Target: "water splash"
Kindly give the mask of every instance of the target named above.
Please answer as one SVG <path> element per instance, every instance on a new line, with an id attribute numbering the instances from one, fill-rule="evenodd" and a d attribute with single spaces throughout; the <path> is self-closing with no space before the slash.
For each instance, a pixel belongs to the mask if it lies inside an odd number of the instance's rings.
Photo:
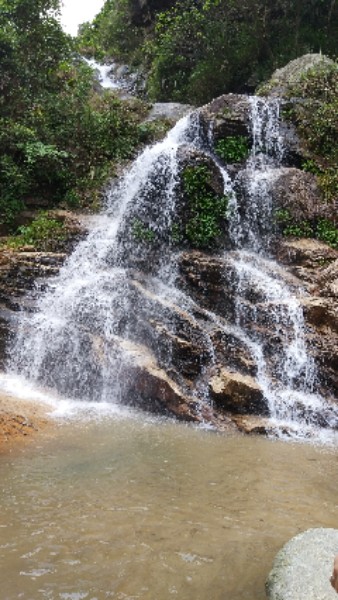
<path id="1" fill-rule="evenodd" d="M 251 116 L 252 148 L 247 164 L 237 177 L 236 186 L 239 191 L 232 199 L 230 231 L 234 247 L 238 249 L 232 261 L 236 274 L 236 286 L 235 319 L 237 327 L 245 331 L 250 340 L 251 348 L 257 367 L 257 378 L 268 404 L 271 417 L 277 422 L 284 421 L 296 423 L 317 423 L 319 413 L 323 406 L 323 399 L 316 394 L 316 367 L 306 345 L 303 311 L 297 296 L 298 288 L 292 290 L 279 274 L 280 268 L 268 255 L 274 231 L 273 205 L 271 190 L 273 182 L 278 177 L 284 154 L 283 142 L 280 132 L 278 100 L 269 100 L 254 97 L 249 99 Z"/>
<path id="2" fill-rule="evenodd" d="M 120 89 L 124 86 L 124 82 L 116 78 L 114 74 L 114 64 L 102 64 L 98 63 L 95 59 L 88 59 L 83 56 L 83 60 L 94 70 L 97 75 L 98 80 L 102 88 L 107 89 L 116 90 Z"/>
<path id="3" fill-rule="evenodd" d="M 177 181 L 177 151 L 182 142 L 188 140 L 191 144 L 196 134 L 197 123 L 193 118 L 185 117 L 171 131 L 163 141 L 148 148 L 140 155 L 117 186 L 112 188 L 108 195 L 105 210 L 86 239 L 80 243 L 50 287 L 48 293 L 41 297 L 36 314 L 21 318 L 20 328 L 12 349 L 10 369 L 58 390 L 62 394 L 94 400 L 105 400 L 119 395 L 118 382 L 124 354 L 117 340 L 128 335 L 129 321 L 135 324 L 134 313 L 135 291 L 130 283 L 129 272 L 131 265 L 137 269 L 142 265 L 147 269 L 158 270 L 168 256 L 165 244 L 161 244 L 155 263 L 149 264 L 150 260 L 154 261 L 154 249 L 144 245 L 143 253 L 139 253 L 139 244 L 135 243 L 135 218 L 139 219 L 143 231 L 151 232 L 155 235 L 160 232 L 163 239 L 167 239 L 175 209 L 175 188 Z"/>

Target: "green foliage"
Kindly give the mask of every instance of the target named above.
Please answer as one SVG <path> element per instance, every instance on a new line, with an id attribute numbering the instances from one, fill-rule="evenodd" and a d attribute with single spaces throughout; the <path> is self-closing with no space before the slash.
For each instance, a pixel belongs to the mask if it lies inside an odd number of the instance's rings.
<path id="1" fill-rule="evenodd" d="M 66 239 L 66 231 L 63 223 L 49 216 L 47 212 L 41 212 L 37 218 L 29 225 L 20 227 L 16 236 L 12 238 L 11 242 L 13 246 L 19 247 L 27 245 L 34 246 L 35 249 L 41 251 L 55 250 L 61 242 Z"/>
<path id="2" fill-rule="evenodd" d="M 326 243 L 332 247 L 336 249 L 338 248 L 338 228 L 330 221 L 326 219 L 323 219 L 318 222 L 316 232 L 316 237 L 320 240 Z"/>
<path id="3" fill-rule="evenodd" d="M 222 233 L 222 222 L 227 218 L 228 197 L 218 195 L 210 188 L 210 171 L 206 165 L 186 167 L 182 175 L 184 191 L 188 199 L 188 208 L 189 216 L 184 228 L 183 237 L 187 239 L 192 245 L 198 248 L 204 248 L 211 247 Z M 179 238 L 179 233 L 177 229 L 173 232 L 175 237 Z"/>
<path id="4" fill-rule="evenodd" d="M 295 221 L 288 209 L 281 209 L 276 212 L 276 220 L 281 227 L 283 235 L 288 236 L 314 238 L 324 242 L 337 250 L 338 247 L 338 229 L 334 223 L 328 219 L 322 219 L 312 222 L 308 220 Z"/>
<path id="5" fill-rule="evenodd" d="M 229 137 L 218 140 L 215 145 L 215 149 L 216 153 L 224 162 L 229 163 L 233 163 L 240 162 L 244 160 L 248 157 L 249 151 L 249 147 L 247 138 L 243 136 L 227 136 Z"/>
<path id="6" fill-rule="evenodd" d="M 299 83 L 289 87 L 288 94 L 291 98 L 302 98 L 301 102 L 296 102 L 293 109 L 288 116 L 294 123 L 309 157 L 303 164 L 303 169 L 318 176 L 318 180 L 322 190 L 325 201 L 334 202 L 338 197 L 338 147 L 337 143 L 338 135 L 338 64 L 330 65 L 324 65 L 308 70 Z"/>
<path id="7" fill-rule="evenodd" d="M 144 224 L 140 219 L 134 219 L 132 225 L 132 234 L 136 241 L 141 242 L 150 243 L 155 240 L 155 233 L 149 226 Z"/>
<path id="8" fill-rule="evenodd" d="M 131 156 L 141 137 L 138 125 L 145 111 L 141 102 L 123 102 L 108 91 L 101 95 L 94 92 L 93 72 L 82 60 L 74 58 L 72 43 L 62 31 L 51 10 L 59 7 L 58 0 L 0 0 L 0 67 L 1 73 L 0 98 L 0 221 L 10 225 L 24 206 L 26 198 L 45 198 L 51 207 L 61 202 L 75 206 L 91 203 L 97 196 L 96 191 L 108 176 L 114 161 Z"/>
<path id="9" fill-rule="evenodd" d="M 153 39 L 146 44 L 146 60 L 150 68 L 149 92 L 152 99 L 166 100 L 170 99 L 200 104 L 222 93 L 252 88 L 271 71 L 302 54 L 312 51 L 323 51 L 334 56 L 336 45 L 336 5 L 329 0 L 300 0 L 296 3 L 292 0 L 277 0 L 273 3 L 268 3 L 264 0 L 245 0 L 239 4 L 236 0 L 223 1 L 219 0 L 185 0 L 173 3 L 172 9 L 158 15 Z"/>
<path id="10" fill-rule="evenodd" d="M 155 142 L 163 138 L 165 135 L 173 125 L 171 121 L 167 119 L 157 119 L 152 121 L 141 123 L 138 127 L 139 139 L 141 143 L 148 144 Z"/>
<path id="11" fill-rule="evenodd" d="M 106 0 L 102 9 L 91 24 L 87 23 L 80 26 L 77 44 L 80 52 L 87 56 L 95 56 L 99 61 L 105 55 L 111 56 L 120 61 L 124 61 L 130 64 L 137 62 L 137 58 L 138 50 L 143 42 L 144 38 L 144 33 L 142 28 L 136 26 L 132 21 L 132 2 L 129 0 Z"/>
<path id="12" fill-rule="evenodd" d="M 337 202 L 338 196 L 338 170 L 336 160 L 334 159 L 329 167 L 323 170 L 323 171 L 319 176 L 319 181 L 320 185 L 323 195 L 325 201 L 332 203 Z"/>
<path id="13" fill-rule="evenodd" d="M 171 240 L 175 245 L 180 243 L 183 241 L 183 237 L 180 225 L 177 223 L 173 223 L 172 227 L 171 228 L 170 236 Z"/>
<path id="14" fill-rule="evenodd" d="M 308 220 L 303 220 L 296 223 L 291 223 L 284 228 L 283 233 L 284 235 L 289 236 L 308 238 L 315 237 L 315 235 L 312 224 Z"/>

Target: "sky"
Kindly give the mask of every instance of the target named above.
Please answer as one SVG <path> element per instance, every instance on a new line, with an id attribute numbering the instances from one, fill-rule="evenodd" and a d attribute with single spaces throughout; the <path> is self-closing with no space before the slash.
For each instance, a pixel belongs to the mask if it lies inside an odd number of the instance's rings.
<path id="1" fill-rule="evenodd" d="M 76 35 L 77 31 L 78 25 L 86 21 L 91 21 L 100 10 L 104 3 L 104 0 L 62 0 L 62 4 L 61 23 L 64 30 L 71 35 Z"/>

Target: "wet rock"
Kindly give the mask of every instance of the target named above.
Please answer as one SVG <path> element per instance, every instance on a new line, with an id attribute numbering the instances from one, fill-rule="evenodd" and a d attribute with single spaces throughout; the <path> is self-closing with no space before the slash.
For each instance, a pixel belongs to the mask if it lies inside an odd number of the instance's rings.
<path id="1" fill-rule="evenodd" d="M 121 379 L 123 388 L 122 390 L 122 398 L 128 403 L 142 407 L 156 413 L 173 415 L 180 419 L 200 422 L 201 418 L 195 408 L 195 403 L 192 398 L 184 394 L 180 388 L 168 375 L 164 370 L 159 367 L 155 357 L 146 346 L 139 344 L 132 343 L 129 341 L 120 339 L 115 341 L 119 344 L 119 348 L 123 351 L 123 361 L 121 368 L 124 375 Z"/>
<path id="2" fill-rule="evenodd" d="M 216 403 L 224 409 L 228 410 L 233 413 L 249 413 L 268 414 L 268 408 L 261 389 L 255 379 L 248 375 L 244 375 L 238 372 L 232 372 L 222 368 L 217 375 L 211 378 L 209 383 L 210 389 L 210 396 Z"/>
<path id="3" fill-rule="evenodd" d="M 317 183 L 317 177 L 310 173 L 305 172 L 295 168 L 283 168 L 278 171 L 278 176 L 274 182 L 272 189 L 272 194 L 276 210 L 280 210 L 287 211 L 290 223 L 296 223 L 304 220 L 312 222 L 322 218 L 329 218 L 333 216 L 334 208 L 332 204 L 328 204 L 323 202 L 322 194 Z"/>
<path id="4" fill-rule="evenodd" d="M 291 539 L 280 551 L 276 557 L 271 571 L 266 582 L 266 591 L 268 600 L 336 600 L 337 595 L 330 584 L 334 557 L 337 553 L 338 545 L 338 530 L 334 529 L 317 528 L 308 530 Z"/>
<path id="5" fill-rule="evenodd" d="M 200 111 L 201 118 L 205 128 L 206 132 L 211 132 L 215 141 L 230 136 L 238 136 L 251 137 L 250 130 L 250 106 L 248 98 L 246 96 L 235 94 L 228 94 L 220 97 L 203 107 Z"/>
<path id="6" fill-rule="evenodd" d="M 27 251 L 19 252 L 4 250 L 0 254 L 0 303 L 4 306 L 13 310 L 20 310 L 24 297 L 27 292 L 33 293 L 39 291 L 37 284 L 39 278 L 45 279 L 58 273 L 60 268 L 67 257 L 66 253 L 43 252 Z"/>
<path id="7" fill-rule="evenodd" d="M 299 278 L 310 292 L 317 295 L 335 296 L 335 280 L 338 276 L 338 252 L 326 244 L 314 239 L 304 238 L 300 239 L 290 238 L 283 238 L 278 241 L 276 252 L 278 260 L 287 266 L 291 272 Z"/>
<path id="8" fill-rule="evenodd" d="M 279 242 L 277 257 L 279 261 L 289 266 L 299 266 L 311 269 L 316 269 L 318 275 L 318 270 L 337 260 L 337 265 L 332 269 L 336 268 L 338 273 L 338 251 L 332 248 L 326 244 L 318 240 L 307 238 L 296 239 L 294 238 L 282 238 Z M 320 275 L 321 279 L 324 278 L 322 272 Z M 333 276 L 328 273 L 328 277 Z"/>
<path id="9" fill-rule="evenodd" d="M 131 303 L 140 306 L 138 315 L 129 315 L 128 328 L 125 333 L 128 337 L 137 341 L 143 340 L 155 354 L 160 365 L 164 368 L 172 370 L 176 369 L 176 377 L 179 381 L 182 377 L 193 379 L 199 376 L 210 351 L 208 344 L 205 328 L 206 322 L 200 323 L 198 319 L 192 318 L 189 312 L 180 307 L 173 299 L 163 297 L 147 286 L 147 279 L 141 282 L 135 280 L 130 282 L 132 292 Z"/>
<path id="10" fill-rule="evenodd" d="M 308 323 L 315 327 L 319 331 L 323 334 L 332 332 L 338 334 L 338 307 L 335 301 L 334 303 L 331 298 L 312 297 L 303 299 L 302 305 L 304 309 L 305 317 Z"/>
<path id="11" fill-rule="evenodd" d="M 321 270 L 317 279 L 318 287 L 320 295 L 328 298 L 332 298 L 337 300 L 338 296 L 338 251 L 334 250 L 334 256 L 332 252 L 332 257 L 336 258 L 335 260 L 331 261 L 327 259 L 322 264 L 323 268 Z"/>
<path id="12" fill-rule="evenodd" d="M 182 252 L 179 258 L 179 271 L 181 276 L 180 285 L 203 307 L 214 310 L 226 318 L 234 314 L 234 296 L 231 285 L 226 285 L 226 276 L 229 282 L 235 277 L 235 269 L 233 265 L 229 264 L 226 270 L 226 258 L 215 255 L 209 255 L 198 251 Z"/>
<path id="13" fill-rule="evenodd" d="M 150 122 L 159 119 L 167 119 L 170 121 L 176 122 L 183 117 L 193 110 L 192 106 L 188 104 L 184 104 L 171 102 L 163 102 L 161 103 L 154 103 L 151 108 L 150 111 L 145 120 L 145 122 Z"/>

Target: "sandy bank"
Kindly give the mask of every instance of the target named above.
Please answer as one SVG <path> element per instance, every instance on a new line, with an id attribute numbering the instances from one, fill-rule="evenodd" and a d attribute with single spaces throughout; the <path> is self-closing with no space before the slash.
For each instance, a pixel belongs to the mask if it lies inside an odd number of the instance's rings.
<path id="1" fill-rule="evenodd" d="M 11 451 L 19 444 L 25 443 L 30 440 L 42 430 L 46 428 L 52 422 L 48 415 L 48 406 L 33 401 L 23 400 L 19 400 L 12 396 L 0 392 L 0 453 Z"/>

